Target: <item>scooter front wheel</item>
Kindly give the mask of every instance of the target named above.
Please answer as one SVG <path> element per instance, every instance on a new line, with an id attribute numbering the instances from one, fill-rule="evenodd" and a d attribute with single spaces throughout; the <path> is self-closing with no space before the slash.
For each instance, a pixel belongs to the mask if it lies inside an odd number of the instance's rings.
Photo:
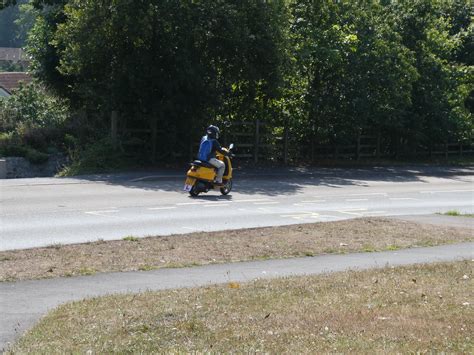
<path id="1" fill-rule="evenodd" d="M 221 188 L 220 191 L 222 195 L 226 195 L 230 193 L 232 189 L 233 184 L 232 179 L 228 179 L 230 180 L 227 180 L 224 186 L 224 187 Z"/>

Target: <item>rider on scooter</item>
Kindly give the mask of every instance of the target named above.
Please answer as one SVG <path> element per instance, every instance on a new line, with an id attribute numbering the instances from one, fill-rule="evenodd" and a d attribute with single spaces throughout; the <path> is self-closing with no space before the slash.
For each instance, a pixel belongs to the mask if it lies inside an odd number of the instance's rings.
<path id="1" fill-rule="evenodd" d="M 216 185 L 223 185 L 222 179 L 225 171 L 225 164 L 223 161 L 216 159 L 216 151 L 224 155 L 228 155 L 227 151 L 223 150 L 218 140 L 220 131 L 219 128 L 211 124 L 206 130 L 206 135 L 202 137 L 199 150 L 198 157 L 199 160 L 206 162 L 218 169 L 216 179 Z"/>

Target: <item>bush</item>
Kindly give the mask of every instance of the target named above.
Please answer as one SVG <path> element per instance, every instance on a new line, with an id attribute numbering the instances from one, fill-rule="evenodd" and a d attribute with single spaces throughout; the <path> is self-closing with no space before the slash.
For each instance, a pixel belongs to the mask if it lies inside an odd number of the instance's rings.
<path id="1" fill-rule="evenodd" d="M 40 164 L 46 162 L 50 156 L 46 153 L 44 153 L 33 148 L 23 145 L 20 140 L 15 134 L 11 133 L 2 133 L 0 136 L 0 156 L 9 157 L 23 157 L 27 159 L 30 163 L 36 164 Z"/>
<path id="2" fill-rule="evenodd" d="M 11 96 L 0 101 L 0 129 L 4 131 L 14 131 L 21 127 L 26 127 L 32 129 L 58 127 L 62 127 L 69 115 L 68 107 L 67 103 L 48 94 L 43 87 L 35 83 L 31 83 L 27 85 L 23 85 Z"/>
<path id="3" fill-rule="evenodd" d="M 115 144 L 110 138 L 105 138 L 90 144 L 84 147 L 75 148 L 70 154 L 72 159 L 72 164 L 64 169 L 60 174 L 62 176 L 67 176 L 108 171 L 115 170 L 126 166 L 130 163 L 120 146 Z M 67 139 L 72 140 L 71 135 Z"/>
<path id="4" fill-rule="evenodd" d="M 40 164 L 44 163 L 49 159 L 49 155 L 36 150 L 31 148 L 26 148 L 26 152 L 25 157 L 30 163 L 35 164 Z"/>
<path id="5" fill-rule="evenodd" d="M 51 96 L 38 84 L 34 83 L 20 87 L 13 95 L 8 98 L 0 100 L 0 130 L 4 131 L 0 136 L 0 156 L 9 156 L 24 157 L 34 164 L 40 164 L 47 161 L 50 153 L 55 153 L 64 148 L 64 127 L 68 117 L 68 107 L 65 102 Z"/>

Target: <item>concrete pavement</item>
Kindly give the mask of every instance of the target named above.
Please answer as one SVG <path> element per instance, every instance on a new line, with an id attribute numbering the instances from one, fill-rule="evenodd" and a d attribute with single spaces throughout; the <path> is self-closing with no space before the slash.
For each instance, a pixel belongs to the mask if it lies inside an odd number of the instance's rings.
<path id="1" fill-rule="evenodd" d="M 236 171 L 234 189 L 230 196 L 222 197 L 217 191 L 193 199 L 181 191 L 184 178 L 184 171 L 141 172 L 129 174 L 94 175 L 63 179 L 46 178 L 34 179 L 0 180 L 0 250 L 7 250 L 45 246 L 59 243 L 64 244 L 117 239 L 130 235 L 141 237 L 153 235 L 181 234 L 196 231 L 207 231 L 330 221 L 366 216 L 387 216 L 428 214 L 455 209 L 461 212 L 474 212 L 474 168 L 435 167 L 406 167 L 356 168 L 349 169 L 333 168 L 303 168 L 251 169 Z"/>
<path id="2" fill-rule="evenodd" d="M 460 260 L 472 260 L 474 256 L 474 243 L 464 243 L 462 244 L 424 248 L 416 248 L 389 252 L 363 253 L 343 255 L 325 255 L 316 257 L 236 263 L 177 269 L 163 269 L 146 272 L 107 273 L 84 277 L 26 281 L 11 283 L 0 283 L 0 349 L 7 347 L 50 310 L 65 302 L 80 300 L 84 298 L 119 293 L 141 292 L 148 290 L 161 290 L 188 287 L 193 287 L 230 282 L 245 282 L 260 278 L 270 278 L 301 275 L 310 275 L 354 269 L 359 270 L 420 263 L 442 262 Z"/>

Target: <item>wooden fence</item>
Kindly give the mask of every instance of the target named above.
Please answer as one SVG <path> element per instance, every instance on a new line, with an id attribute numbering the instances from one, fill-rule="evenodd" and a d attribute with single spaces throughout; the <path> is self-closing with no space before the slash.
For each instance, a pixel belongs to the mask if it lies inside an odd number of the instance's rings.
<path id="1" fill-rule="evenodd" d="M 291 139 L 288 127 L 275 127 L 262 120 L 250 121 L 232 122 L 231 126 L 222 129 L 221 143 L 227 147 L 230 143 L 235 143 L 235 154 L 237 159 L 252 161 L 256 164 L 260 161 L 270 161 L 287 163 L 291 160 L 295 161 L 308 160 L 312 161 L 325 160 L 350 160 L 392 158 L 405 156 L 416 157 L 451 157 L 456 156 L 460 157 L 474 154 L 474 131 L 471 139 L 463 142 L 452 142 L 445 144 L 440 144 L 430 147 L 416 146 L 412 150 L 402 149 L 398 152 L 394 152 L 387 148 L 386 143 L 380 133 L 376 134 L 363 133 L 355 138 L 353 144 L 336 145 L 318 144 L 317 140 L 312 140 L 308 145 L 307 149 L 302 149 Z M 157 133 L 153 133 L 151 129 L 127 129 L 122 133 L 129 133 L 153 140 Z M 185 157 L 182 153 L 175 156 L 190 159 L 196 156 L 199 146 L 199 142 L 193 142 L 189 149 L 189 157 Z M 116 116 L 112 115 L 111 126 L 112 137 L 117 137 L 117 129 Z M 151 142 L 151 146 L 154 150 L 156 145 Z M 158 153 L 157 159 L 161 158 Z"/>
<path id="2" fill-rule="evenodd" d="M 456 156 L 460 157 L 474 154 L 474 132 L 471 139 L 463 142 L 452 142 L 445 144 L 440 144 L 429 147 L 418 146 L 412 151 L 402 147 L 395 152 L 388 150 L 381 134 L 375 134 L 363 133 L 356 137 L 352 144 L 332 145 L 319 144 L 314 140 L 309 144 L 305 155 L 300 148 L 296 147 L 289 134 L 289 130 L 284 127 L 271 127 L 264 121 L 257 120 L 253 122 L 237 122 L 225 130 L 223 137 L 224 144 L 234 143 L 236 147 L 236 158 L 251 160 L 255 162 L 263 160 L 277 161 L 287 163 L 292 160 L 308 159 L 312 161 L 335 159 L 333 160 L 345 159 L 349 160 L 372 159 L 403 157 L 437 157 L 442 156 L 446 158 Z"/>

